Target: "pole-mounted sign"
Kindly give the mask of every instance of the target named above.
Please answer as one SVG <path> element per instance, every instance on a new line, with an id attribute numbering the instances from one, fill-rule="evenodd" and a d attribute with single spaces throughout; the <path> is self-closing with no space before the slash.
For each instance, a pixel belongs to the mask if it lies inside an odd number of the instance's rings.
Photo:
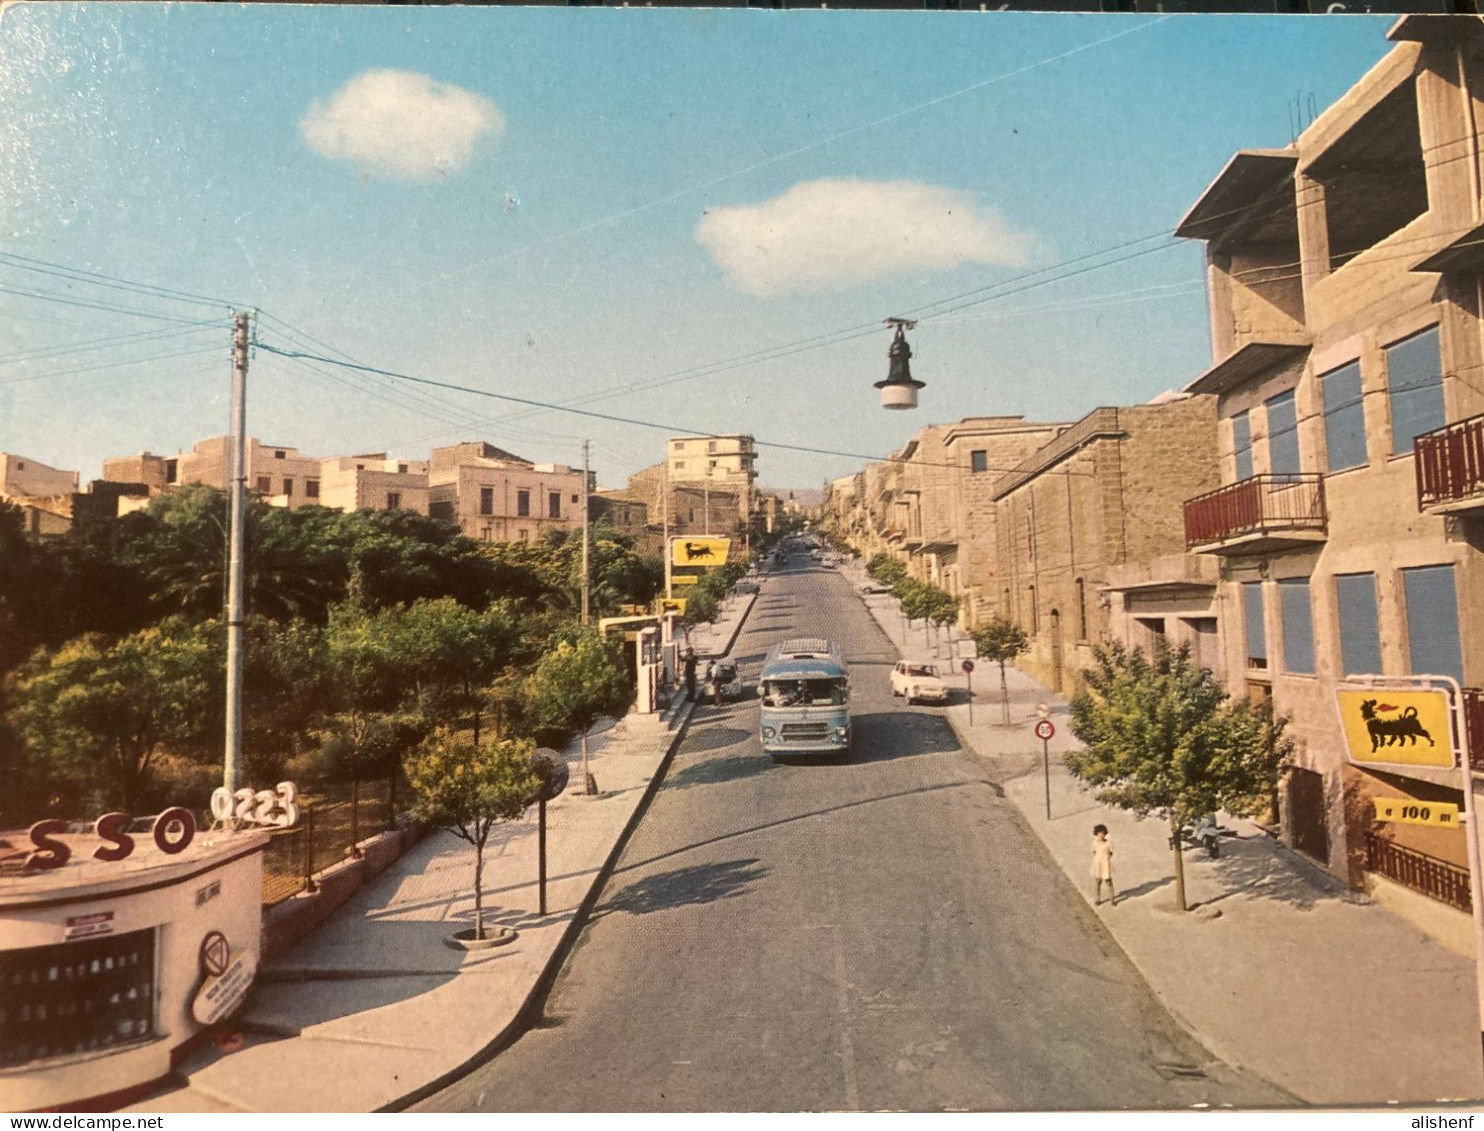
<path id="1" fill-rule="evenodd" d="M 676 566 L 717 566 L 727 563 L 730 547 L 731 539 L 726 537 L 711 537 L 673 536 L 670 543 L 671 563 Z"/>

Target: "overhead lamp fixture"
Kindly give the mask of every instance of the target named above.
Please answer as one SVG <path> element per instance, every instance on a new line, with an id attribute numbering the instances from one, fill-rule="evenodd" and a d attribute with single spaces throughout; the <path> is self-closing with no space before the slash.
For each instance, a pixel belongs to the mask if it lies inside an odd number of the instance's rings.
<path id="1" fill-rule="evenodd" d="M 905 330 L 915 328 L 916 323 L 910 320 L 892 317 L 884 320 L 886 324 L 896 326 L 895 335 L 888 350 L 889 366 L 888 376 L 882 381 L 874 383 L 874 387 L 881 390 L 881 407 L 894 410 L 902 410 L 916 408 L 918 404 L 918 390 L 926 384 L 912 377 L 909 362 L 911 355 L 910 347 L 905 338 Z"/>

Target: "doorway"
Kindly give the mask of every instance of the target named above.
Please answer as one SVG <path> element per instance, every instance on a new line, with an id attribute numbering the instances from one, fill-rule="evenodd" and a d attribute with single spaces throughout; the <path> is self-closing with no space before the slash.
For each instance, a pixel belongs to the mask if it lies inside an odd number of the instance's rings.
<path id="1" fill-rule="evenodd" d="M 1325 813 L 1324 778 L 1319 772 L 1302 769 L 1293 769 L 1288 780 L 1288 815 L 1292 846 L 1327 866 L 1329 859 L 1329 845 Z"/>

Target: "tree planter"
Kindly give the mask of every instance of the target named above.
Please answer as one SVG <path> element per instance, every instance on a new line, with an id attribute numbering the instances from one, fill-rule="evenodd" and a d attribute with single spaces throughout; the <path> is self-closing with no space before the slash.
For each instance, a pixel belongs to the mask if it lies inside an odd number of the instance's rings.
<path id="1" fill-rule="evenodd" d="M 454 949 L 459 949 L 468 951 L 485 950 L 511 943 L 518 937 L 518 932 L 512 928 L 498 927 L 486 928 L 486 933 L 483 939 L 476 938 L 477 929 L 472 927 L 459 930 L 450 937 L 444 940 L 446 945 Z"/>

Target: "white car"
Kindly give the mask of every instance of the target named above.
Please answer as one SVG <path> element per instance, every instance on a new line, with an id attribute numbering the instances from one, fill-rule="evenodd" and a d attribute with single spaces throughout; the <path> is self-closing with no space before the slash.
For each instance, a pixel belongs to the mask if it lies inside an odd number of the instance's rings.
<path id="1" fill-rule="evenodd" d="M 924 702 L 947 703 L 948 691 L 934 664 L 905 661 L 899 661 L 893 668 L 890 679 L 893 695 L 906 698 L 909 704 L 920 701 Z"/>

